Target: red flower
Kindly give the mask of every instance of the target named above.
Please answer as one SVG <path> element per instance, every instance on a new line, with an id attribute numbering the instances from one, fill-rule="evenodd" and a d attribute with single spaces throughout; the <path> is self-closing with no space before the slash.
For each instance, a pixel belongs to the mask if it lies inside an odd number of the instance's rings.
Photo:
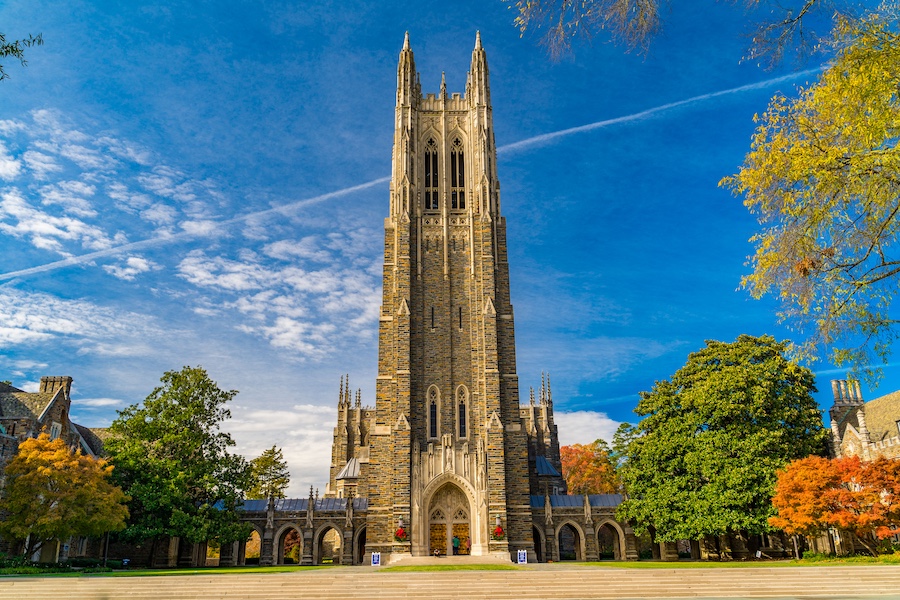
<path id="1" fill-rule="evenodd" d="M 400 526 L 396 531 L 394 535 L 396 541 L 405 541 L 408 539 L 408 535 L 404 528 Z"/>

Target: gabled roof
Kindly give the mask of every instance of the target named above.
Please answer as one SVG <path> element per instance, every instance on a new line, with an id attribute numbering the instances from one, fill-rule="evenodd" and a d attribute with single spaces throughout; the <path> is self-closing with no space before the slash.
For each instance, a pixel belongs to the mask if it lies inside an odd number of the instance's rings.
<path id="1" fill-rule="evenodd" d="M 16 390 L 14 391 L 5 391 L 0 388 L 0 418 L 25 418 L 39 420 L 56 395 L 55 393 L 28 393 L 9 386 L 5 386 L 7 390 Z"/>

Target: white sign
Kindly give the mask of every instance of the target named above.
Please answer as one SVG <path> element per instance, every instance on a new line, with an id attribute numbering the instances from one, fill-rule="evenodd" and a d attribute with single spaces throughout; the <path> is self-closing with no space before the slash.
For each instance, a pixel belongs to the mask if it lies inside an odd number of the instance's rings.
<path id="1" fill-rule="evenodd" d="M 380 566 L 381 560 L 381 553 L 379 552 L 373 552 L 371 558 L 371 566 Z"/>
<path id="2" fill-rule="evenodd" d="M 518 550 L 518 564 L 522 565 L 523 564 L 527 564 L 527 551 L 525 550 Z"/>

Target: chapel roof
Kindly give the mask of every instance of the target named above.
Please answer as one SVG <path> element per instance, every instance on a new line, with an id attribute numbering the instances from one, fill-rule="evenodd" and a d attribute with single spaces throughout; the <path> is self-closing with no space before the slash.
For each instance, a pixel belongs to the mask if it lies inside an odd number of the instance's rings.
<path id="1" fill-rule="evenodd" d="M 887 438 L 898 436 L 897 421 L 900 421 L 900 391 L 896 391 L 875 399 L 864 404 L 864 411 L 867 428 L 871 442 L 877 442 Z"/>
<path id="2" fill-rule="evenodd" d="M 38 420 L 46 408 L 54 398 L 55 393 L 29 393 L 4 384 L 4 388 L 0 388 L 0 418 L 28 418 Z"/>

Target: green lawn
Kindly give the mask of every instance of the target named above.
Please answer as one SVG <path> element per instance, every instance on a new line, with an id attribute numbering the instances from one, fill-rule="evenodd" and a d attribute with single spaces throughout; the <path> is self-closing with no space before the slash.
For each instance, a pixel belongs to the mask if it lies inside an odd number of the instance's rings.
<path id="1" fill-rule="evenodd" d="M 337 568 L 325 565 L 314 566 L 281 565 L 269 567 L 252 566 L 246 567 L 216 567 L 185 569 L 131 569 L 97 573 L 84 573 L 80 571 L 76 571 L 57 573 L 48 572 L 40 573 L 10 573 L 13 569 L 0 569 L 0 575 L 5 576 L 70 577 L 124 577 L 157 576 L 211 575 L 226 574 L 240 574 L 253 573 L 257 574 L 293 572 L 327 568 Z"/>

